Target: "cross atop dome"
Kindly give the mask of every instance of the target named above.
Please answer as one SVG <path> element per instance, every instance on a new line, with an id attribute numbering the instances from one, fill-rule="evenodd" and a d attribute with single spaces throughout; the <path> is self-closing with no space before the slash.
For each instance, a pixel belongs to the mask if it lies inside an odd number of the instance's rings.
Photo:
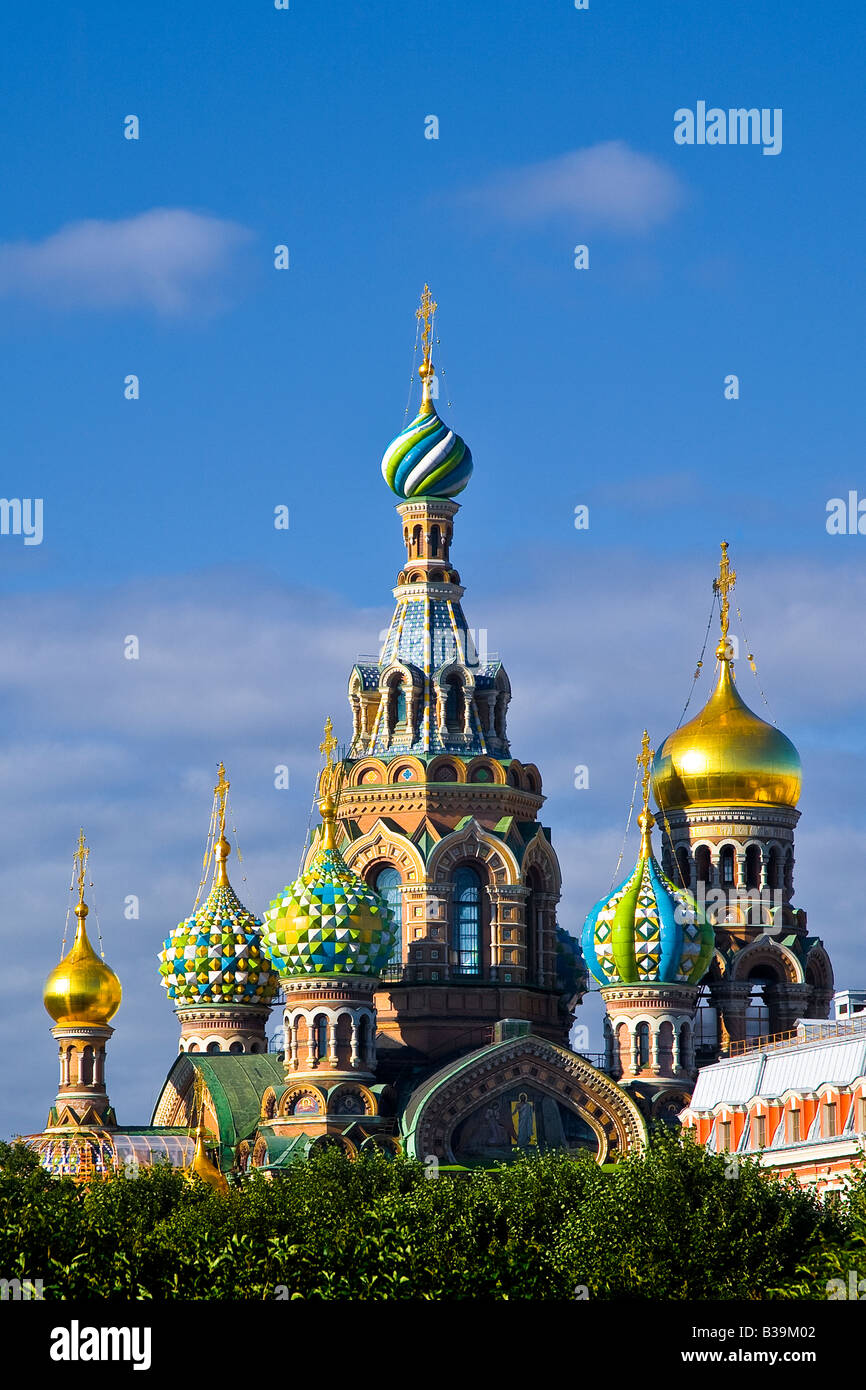
<path id="1" fill-rule="evenodd" d="M 434 375 L 432 359 L 432 335 L 437 303 L 432 297 L 429 286 L 425 283 L 416 317 L 422 328 L 422 361 L 418 371 L 422 381 L 422 400 L 416 417 L 390 444 L 382 459 L 382 473 L 390 488 L 401 500 L 452 498 L 465 488 L 472 471 L 472 457 L 468 445 L 438 417 L 432 398 Z"/>
<path id="2" fill-rule="evenodd" d="M 730 659 L 728 636 L 729 632 L 729 609 L 730 605 L 729 594 L 735 586 L 737 577 L 736 572 L 730 568 L 728 556 L 728 541 L 721 541 L 721 555 L 718 578 L 713 580 L 713 589 L 720 601 L 721 640 L 716 655 L 721 659 L 726 660 Z"/>

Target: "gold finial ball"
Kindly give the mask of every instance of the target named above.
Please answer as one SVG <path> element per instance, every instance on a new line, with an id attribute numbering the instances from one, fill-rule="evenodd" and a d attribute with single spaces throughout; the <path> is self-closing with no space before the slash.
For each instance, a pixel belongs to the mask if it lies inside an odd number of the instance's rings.
<path id="1" fill-rule="evenodd" d="M 324 821 L 334 820 L 336 812 L 336 803 L 333 797 L 328 793 L 322 799 L 319 804 L 319 810 Z"/>
<path id="2" fill-rule="evenodd" d="M 434 370 L 432 360 L 422 362 L 418 369 L 419 376 L 424 380 L 429 376 L 434 376 Z"/>

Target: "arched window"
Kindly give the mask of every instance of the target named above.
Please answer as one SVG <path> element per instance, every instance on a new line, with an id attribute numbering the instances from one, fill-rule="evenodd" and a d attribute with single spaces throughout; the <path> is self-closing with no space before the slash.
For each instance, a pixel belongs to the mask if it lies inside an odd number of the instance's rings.
<path id="1" fill-rule="evenodd" d="M 413 528 L 412 539 L 414 553 L 416 557 L 421 553 L 423 531 L 421 525 L 417 525 Z"/>
<path id="2" fill-rule="evenodd" d="M 244 1050 L 242 1042 L 235 1040 L 230 1045 L 229 1052 L 233 1054 L 241 1054 Z"/>
<path id="3" fill-rule="evenodd" d="M 477 871 L 469 865 L 458 867 L 454 876 L 452 945 L 456 955 L 456 967 L 459 974 L 480 974 L 481 939 L 482 885 Z"/>
<path id="4" fill-rule="evenodd" d="M 464 725 L 464 695 L 462 683 L 458 676 L 454 675 L 447 679 L 446 688 L 445 722 L 448 729 L 453 732 L 461 732 Z"/>
<path id="5" fill-rule="evenodd" d="M 696 879 L 698 883 L 709 884 L 711 875 L 711 856 L 709 848 L 705 845 L 700 845 L 695 852 L 695 861 Z"/>
<path id="6" fill-rule="evenodd" d="M 405 726 L 407 715 L 407 704 L 404 686 L 401 683 L 397 685 L 395 693 L 395 727 Z"/>
<path id="7" fill-rule="evenodd" d="M 723 887 L 729 887 L 734 885 L 735 878 L 734 875 L 734 850 L 732 846 L 727 845 L 722 848 L 720 856 L 720 871 L 721 883 Z"/>
<path id="8" fill-rule="evenodd" d="M 788 849 L 785 856 L 784 867 L 784 891 L 789 897 L 793 892 L 793 853 L 791 849 Z"/>
<path id="9" fill-rule="evenodd" d="M 432 558 L 439 558 L 440 534 L 439 526 L 434 524 L 431 529 L 430 536 L 430 554 Z"/>
<path id="10" fill-rule="evenodd" d="M 759 889 L 761 874 L 761 851 L 759 845 L 752 844 L 747 847 L 745 859 L 745 885 L 747 889 Z"/>
<path id="11" fill-rule="evenodd" d="M 401 875 L 396 868 L 389 866 L 380 870 L 375 876 L 373 886 L 375 891 L 387 904 L 398 927 L 397 939 L 389 963 L 398 964 L 402 961 L 402 910 Z"/>
<path id="12" fill-rule="evenodd" d="M 93 1084 L 94 1055 L 93 1047 L 88 1045 L 83 1050 L 81 1057 L 81 1064 L 79 1080 L 81 1084 L 88 1085 Z"/>
<path id="13" fill-rule="evenodd" d="M 328 1051 L 328 1022 L 326 1016 L 320 1015 L 316 1018 L 315 1025 L 316 1054 L 319 1061 L 323 1061 L 327 1059 Z"/>
<path id="14" fill-rule="evenodd" d="M 680 846 L 677 850 L 676 854 L 678 867 L 678 874 L 680 885 L 688 889 L 690 888 L 691 880 L 691 864 L 688 849 L 684 846 Z"/>
<path id="15" fill-rule="evenodd" d="M 539 880 L 537 870 L 531 868 L 527 875 L 527 885 L 529 889 L 525 910 L 526 956 L 527 978 L 530 983 L 537 983 L 540 925 L 540 911 L 538 900 Z"/>
<path id="16" fill-rule="evenodd" d="M 645 1021 L 638 1024 L 636 1032 L 637 1040 L 638 1066 L 642 1068 L 649 1065 L 650 1049 L 650 1035 L 649 1024 Z"/>
<path id="17" fill-rule="evenodd" d="M 221 1049 L 219 1042 L 213 1041 L 207 1045 L 207 1052 L 210 1054 L 216 1054 L 220 1053 Z"/>
<path id="18" fill-rule="evenodd" d="M 778 890 L 781 886 L 779 880 L 779 868 L 780 860 L 778 847 L 774 845 L 770 848 L 768 859 L 768 869 L 767 874 L 768 888 L 771 890 Z"/>

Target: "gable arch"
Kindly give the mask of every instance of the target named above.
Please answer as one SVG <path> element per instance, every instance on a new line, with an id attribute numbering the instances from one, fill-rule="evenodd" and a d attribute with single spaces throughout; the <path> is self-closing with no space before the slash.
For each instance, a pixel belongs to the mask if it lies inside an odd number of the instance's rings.
<path id="1" fill-rule="evenodd" d="M 514 854 L 502 840 L 483 829 L 474 818 L 463 830 L 453 832 L 440 841 L 431 854 L 427 869 L 428 881 L 432 884 L 444 884 L 450 882 L 455 868 L 462 862 L 477 860 L 486 867 L 492 886 L 521 885 L 520 867 Z"/>
<path id="2" fill-rule="evenodd" d="M 763 936 L 736 953 L 732 961 L 729 974 L 732 981 L 747 982 L 755 968 L 767 968 L 774 972 L 779 983 L 801 984 L 806 982 L 802 966 L 792 951 L 781 943 L 768 937 Z"/>
<path id="3" fill-rule="evenodd" d="M 530 1033 L 516 1040 L 490 1045 L 456 1066 L 447 1066 L 418 1088 L 408 1103 L 403 1122 L 406 1153 L 422 1159 L 433 1153 L 444 1162 L 455 1162 L 453 1142 L 458 1127 L 492 1102 L 524 1086 L 575 1113 L 595 1135 L 597 1143 L 596 1160 L 601 1164 L 640 1149 L 646 1145 L 646 1128 L 637 1104 L 624 1090 L 580 1056 Z"/>
<path id="4" fill-rule="evenodd" d="M 351 842 L 343 851 L 343 856 L 348 866 L 360 876 L 365 878 L 374 865 L 393 866 L 400 871 L 404 884 L 423 882 L 427 876 L 423 857 L 418 848 L 409 838 L 387 827 L 379 820 L 368 833 Z"/>
<path id="5" fill-rule="evenodd" d="M 542 880 L 542 888 L 544 892 L 551 893 L 558 899 L 561 892 L 561 872 L 556 852 L 540 828 L 525 850 L 522 861 L 521 868 L 524 880 L 531 869 L 537 870 Z"/>

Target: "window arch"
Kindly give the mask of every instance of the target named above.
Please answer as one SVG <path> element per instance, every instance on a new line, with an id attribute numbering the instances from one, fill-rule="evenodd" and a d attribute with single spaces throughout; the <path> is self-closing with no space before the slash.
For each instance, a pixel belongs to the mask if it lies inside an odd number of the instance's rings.
<path id="1" fill-rule="evenodd" d="M 696 879 L 698 883 L 709 884 L 711 880 L 711 856 L 709 847 L 705 845 L 699 845 L 695 852 L 695 861 Z"/>
<path id="2" fill-rule="evenodd" d="M 446 681 L 445 718 L 445 724 L 450 732 L 462 732 L 464 727 L 465 696 L 462 682 L 459 676 L 455 674 L 448 677 Z"/>
<path id="3" fill-rule="evenodd" d="M 211 1041 L 207 1047 L 207 1053 L 212 1054 L 218 1054 L 221 1050 L 220 1042 L 215 1041 Z"/>
<path id="4" fill-rule="evenodd" d="M 762 859 L 760 847 L 756 844 L 751 844 L 746 848 L 745 863 L 745 885 L 747 889 L 760 889 Z"/>
<path id="5" fill-rule="evenodd" d="M 373 889 L 388 905 L 398 926 L 397 937 L 389 963 L 398 964 L 403 960 L 402 921 L 402 879 L 398 870 L 390 865 L 379 870 L 374 876 Z"/>
<path id="6" fill-rule="evenodd" d="M 325 1015 L 318 1015 L 315 1020 L 314 1027 L 315 1049 L 317 1059 L 321 1062 L 327 1060 L 328 1052 L 328 1021 Z"/>
<path id="7" fill-rule="evenodd" d="M 649 1024 L 644 1021 L 638 1024 L 636 1029 L 637 1047 L 637 1059 L 638 1067 L 642 1068 L 649 1065 L 650 1050 L 650 1033 Z"/>
<path id="8" fill-rule="evenodd" d="M 732 887 L 735 882 L 735 856 L 733 847 L 730 845 L 724 845 L 721 850 L 719 859 L 720 867 L 720 881 L 722 887 Z"/>
<path id="9" fill-rule="evenodd" d="M 780 861 L 779 850 L 777 846 L 773 845 L 769 849 L 767 879 L 769 890 L 777 890 L 781 887 L 780 880 Z"/>
<path id="10" fill-rule="evenodd" d="M 482 884 L 478 872 L 470 864 L 458 867 L 454 875 L 452 945 L 456 958 L 456 966 L 458 974 L 479 974 L 481 963 L 482 915 Z"/>
<path id="11" fill-rule="evenodd" d="M 243 1043 L 235 1039 L 229 1046 L 229 1052 L 233 1054 L 239 1054 L 243 1053 L 244 1049 Z"/>
<path id="12" fill-rule="evenodd" d="M 678 877 L 681 885 L 687 889 L 691 886 L 691 863 L 688 848 L 682 844 L 676 851 L 676 855 L 678 870 Z"/>
<path id="13" fill-rule="evenodd" d="M 440 536 L 440 529 L 438 525 L 434 524 L 431 529 L 430 534 L 430 554 L 432 558 L 439 558 Z"/>
<path id="14" fill-rule="evenodd" d="M 80 1084 L 89 1085 L 93 1085 L 94 1073 L 94 1051 L 92 1046 L 88 1045 L 83 1050 L 81 1055 L 80 1074 L 79 1078 Z"/>

